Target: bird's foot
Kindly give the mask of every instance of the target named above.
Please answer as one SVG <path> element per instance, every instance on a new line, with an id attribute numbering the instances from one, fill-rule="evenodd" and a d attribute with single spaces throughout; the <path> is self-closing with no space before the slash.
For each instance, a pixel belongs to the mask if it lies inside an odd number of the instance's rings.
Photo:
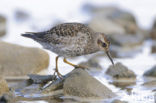
<path id="1" fill-rule="evenodd" d="M 63 75 L 57 71 L 55 70 L 54 74 L 52 75 L 56 75 L 57 73 L 57 76 L 61 79 L 63 79 Z"/>

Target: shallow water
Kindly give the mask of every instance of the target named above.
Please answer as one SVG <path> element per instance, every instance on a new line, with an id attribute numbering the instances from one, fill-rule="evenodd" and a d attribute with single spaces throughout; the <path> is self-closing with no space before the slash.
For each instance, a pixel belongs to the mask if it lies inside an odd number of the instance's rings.
<path id="1" fill-rule="evenodd" d="M 150 51 L 150 49 L 151 41 L 146 41 L 142 47 L 142 52 L 139 53 L 134 56 L 133 58 L 115 59 L 115 62 L 120 62 L 127 66 L 130 69 L 134 71 L 137 76 L 136 82 L 134 79 L 124 79 L 116 81 L 108 77 L 104 74 L 106 69 L 105 68 L 108 68 L 110 64 L 110 61 L 105 58 L 99 58 L 99 60 L 104 61 L 105 61 L 105 63 L 101 63 L 102 67 L 104 68 L 103 71 L 100 73 L 93 74 L 94 77 L 109 88 L 115 93 L 119 96 L 115 98 L 125 101 L 127 101 L 130 103 L 154 103 L 154 95 L 156 87 L 155 88 L 156 85 L 144 86 L 143 84 L 147 82 L 145 81 L 149 81 L 156 80 L 156 78 L 145 78 L 142 76 L 144 72 L 156 64 L 155 62 L 155 58 L 156 56 L 151 56 Z M 36 85 L 31 85 L 26 88 L 26 92 L 22 92 L 17 90 L 15 93 L 18 96 L 23 97 L 19 99 L 20 101 L 20 103 L 42 103 L 61 102 L 65 102 L 63 103 L 69 102 L 78 103 L 84 101 L 88 103 L 95 103 L 93 102 L 101 103 L 105 102 L 107 103 L 111 101 L 112 101 L 112 99 L 106 100 L 83 100 L 79 98 L 67 97 L 61 97 L 52 98 L 49 96 L 48 95 L 46 96 L 42 94 L 37 90 L 34 91 L 32 95 L 32 91 L 29 91 L 29 89 L 37 88 Z M 61 70 L 62 74 L 65 70 L 65 73 L 69 71 L 70 71 L 68 66 L 60 66 L 60 70 Z M 63 68 L 65 67 L 68 69 L 64 69 L 62 70 L 61 68 Z M 83 56 L 82 58 L 81 56 L 81 60 L 84 60 Z M 139 63 L 136 61 L 140 61 Z M 74 61 L 77 62 L 79 61 Z"/>
<path id="2" fill-rule="evenodd" d="M 7 35 L 1 39 L 1 40 L 30 47 L 37 47 L 41 48 L 41 46 L 37 43 L 32 40 L 21 37 L 20 34 L 26 31 L 37 31 L 42 29 L 46 27 L 59 21 L 74 22 L 78 21 L 79 22 L 86 22 L 90 18 L 87 14 L 82 16 L 83 12 L 79 8 L 88 1 L 81 0 L 72 2 L 73 3 L 71 6 L 71 0 L 67 2 L 61 2 L 62 6 L 66 9 L 60 9 L 59 7 L 60 1 L 54 3 L 57 5 L 55 7 L 51 6 L 51 0 L 42 1 L 38 2 L 38 0 L 32 0 L 27 2 L 23 0 L 17 2 L 10 0 L 1 0 L 0 7 L 0 13 L 5 15 L 7 18 Z M 154 99 L 155 87 L 156 85 L 148 87 L 141 85 L 148 79 L 143 78 L 142 74 L 156 64 L 156 55 L 150 53 L 152 41 L 146 40 L 143 45 L 139 47 L 142 51 L 135 53 L 133 57 L 126 58 L 114 59 L 115 62 L 120 62 L 136 73 L 137 77 L 136 82 L 133 81 L 129 83 L 130 80 L 123 80 L 120 82 L 113 81 L 108 77 L 104 75 L 106 68 L 108 68 L 111 62 L 106 58 L 99 58 L 99 61 L 105 61 L 99 64 L 103 67 L 103 71 L 99 74 L 92 75 L 97 79 L 104 84 L 114 92 L 117 94 L 119 99 L 127 101 L 130 103 L 154 103 Z M 149 28 L 152 23 L 152 19 L 154 18 L 155 12 L 150 12 L 151 10 L 155 10 L 155 4 L 151 0 L 147 0 L 138 1 L 134 6 L 132 0 L 127 0 L 127 3 L 123 3 L 122 0 L 117 0 L 117 3 L 113 0 L 106 0 L 106 6 L 110 3 L 120 6 L 122 8 L 129 10 L 134 13 L 137 19 L 140 26 Z M 68 97 L 57 98 L 43 97 L 39 94 L 35 93 L 33 97 L 42 97 L 40 98 L 19 98 L 19 103 L 40 103 L 63 102 L 72 102 L 76 103 L 78 101 Z M 23 22 L 19 22 L 15 19 L 14 14 L 17 9 L 21 9 L 26 11 L 30 14 L 30 18 Z M 52 68 L 56 67 L 55 66 L 55 60 L 56 54 L 47 51 L 51 57 L 50 61 L 50 65 L 46 72 L 45 70 L 40 74 L 52 74 L 53 72 Z M 63 74 L 70 72 L 73 68 L 73 67 L 66 65 L 60 58 L 59 63 L 60 72 Z M 77 64 L 80 62 L 85 61 L 90 57 L 83 56 L 76 59 L 70 59 L 73 63 Z M 144 7 L 147 7 L 147 11 L 141 12 Z M 11 85 L 17 82 L 17 81 L 9 82 L 10 86 Z M 90 100 L 89 103 L 94 103 L 96 100 Z M 16 95 L 17 94 L 21 96 L 20 92 L 16 91 Z M 29 97 L 29 95 L 24 95 L 21 97 Z M 152 80 L 156 78 L 149 78 L 148 81 Z M 139 7 L 136 5 L 141 3 L 142 5 Z M 96 101 L 97 102 L 103 102 L 106 100 Z M 93 0 L 91 3 L 95 3 L 97 1 Z M 96 3 L 99 4 L 104 1 L 100 1 Z M 31 6 L 29 2 L 30 2 L 35 6 Z M 43 9 L 39 6 L 43 4 Z M 149 5 L 144 5 L 148 2 Z M 143 22 L 147 20 L 149 22 Z M 37 3 L 39 5 L 36 5 L 36 1 Z M 8 9 L 3 9 L 6 8 Z"/>

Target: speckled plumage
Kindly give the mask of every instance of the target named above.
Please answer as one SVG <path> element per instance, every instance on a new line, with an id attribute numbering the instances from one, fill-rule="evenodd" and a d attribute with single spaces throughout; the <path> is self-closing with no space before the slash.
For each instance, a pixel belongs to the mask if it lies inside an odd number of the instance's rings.
<path id="1" fill-rule="evenodd" d="M 99 50 L 96 44 L 94 39 L 96 39 L 97 34 L 90 28 L 87 26 L 83 24 L 77 23 L 63 23 L 65 24 L 60 24 L 47 31 L 43 32 L 33 33 L 27 33 L 30 34 L 34 34 L 32 38 L 41 44 L 46 49 L 48 49 L 54 52 L 60 56 L 67 57 L 71 57 L 83 55 L 90 54 L 95 52 Z"/>
<path id="2" fill-rule="evenodd" d="M 32 32 L 28 32 L 21 35 L 23 36 L 31 38 L 40 43 L 44 48 L 56 53 L 58 55 L 56 58 L 56 67 L 55 71 L 60 78 L 63 76 L 59 73 L 58 68 L 58 59 L 60 56 L 64 57 L 64 62 L 75 67 L 83 68 L 82 66 L 78 66 L 67 61 L 66 58 L 68 57 L 72 57 L 84 55 L 94 53 L 101 50 L 104 51 L 105 51 L 114 66 L 114 64 L 109 53 L 109 47 L 110 43 L 106 37 L 103 33 L 97 33 L 87 26 L 83 24 L 77 23 L 63 23 L 65 24 L 60 24 L 47 31 L 43 32 L 38 32 L 36 33 Z"/>

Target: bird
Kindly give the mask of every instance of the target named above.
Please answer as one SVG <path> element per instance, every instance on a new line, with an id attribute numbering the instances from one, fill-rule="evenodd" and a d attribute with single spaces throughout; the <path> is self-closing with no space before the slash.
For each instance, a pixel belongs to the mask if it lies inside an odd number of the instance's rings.
<path id="1" fill-rule="evenodd" d="M 87 25 L 80 23 L 72 22 L 70 23 L 65 23 L 59 24 L 55 26 L 48 30 L 41 32 L 26 32 L 22 34 L 22 36 L 30 38 L 34 40 L 43 46 L 43 48 L 51 51 L 57 54 L 56 58 L 55 59 L 55 67 L 56 65 L 55 72 L 53 73 L 57 73 L 57 76 L 61 78 L 62 76 L 58 69 L 58 58 L 60 57 L 64 57 L 63 62 L 75 67 L 83 67 L 79 65 L 76 65 L 68 61 L 67 60 L 66 58 L 79 56 L 86 55 L 98 52 L 99 51 L 104 51 L 107 55 L 113 65 L 114 65 L 114 63 L 109 51 L 110 43 L 110 42 L 105 34 L 100 32 L 96 32 Z"/>

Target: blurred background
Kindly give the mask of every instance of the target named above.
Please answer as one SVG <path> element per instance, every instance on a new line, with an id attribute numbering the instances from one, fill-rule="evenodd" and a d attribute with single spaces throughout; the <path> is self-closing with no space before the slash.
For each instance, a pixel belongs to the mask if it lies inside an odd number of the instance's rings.
<path id="1" fill-rule="evenodd" d="M 21 34 L 25 32 L 34 32 L 43 31 L 47 30 L 56 25 L 60 23 L 71 22 L 76 22 L 83 23 L 91 27 L 94 31 L 101 32 L 107 34 L 112 44 L 110 48 L 113 57 L 115 62 L 120 62 L 134 72 L 137 76 L 137 80 L 133 88 L 134 92 L 139 94 L 137 96 L 145 94 L 146 95 L 142 97 L 151 96 L 150 102 L 149 103 L 154 101 L 154 91 L 150 89 L 142 90 L 142 86 L 141 83 L 144 83 L 143 75 L 147 74 L 151 76 L 156 77 L 156 15 L 156 1 L 152 0 L 87 0 L 0 0 L 0 70 L 0 74 L 5 76 L 9 78 L 9 76 L 22 76 L 31 73 L 49 74 L 53 73 L 53 69 L 55 66 L 55 54 L 46 50 L 39 49 L 37 48 L 42 48 L 38 43 L 30 39 L 22 37 Z M 105 55 L 101 53 L 98 53 L 91 56 L 84 56 L 76 58 L 70 59 L 73 63 L 77 64 L 81 62 L 85 62 L 92 59 L 96 57 L 98 62 L 104 69 L 108 68 L 111 63 L 107 58 L 98 58 Z M 65 74 L 73 69 L 73 68 L 65 64 L 60 60 L 60 72 L 63 74 Z M 133 96 L 126 95 L 121 99 L 130 101 L 132 100 L 135 101 Z M 144 73 L 150 69 L 153 68 L 153 74 Z M 106 84 L 116 92 L 118 92 L 119 90 L 114 87 L 112 88 L 109 84 Z M 102 77 L 97 76 L 97 79 L 103 83 L 103 79 L 98 79 Z M 146 102 L 150 100 L 143 99 L 143 101 Z M 123 95 L 120 91 L 119 95 Z M 61 69 L 62 68 L 67 68 L 65 69 Z M 155 84 L 153 87 L 156 85 L 156 81 Z"/>

